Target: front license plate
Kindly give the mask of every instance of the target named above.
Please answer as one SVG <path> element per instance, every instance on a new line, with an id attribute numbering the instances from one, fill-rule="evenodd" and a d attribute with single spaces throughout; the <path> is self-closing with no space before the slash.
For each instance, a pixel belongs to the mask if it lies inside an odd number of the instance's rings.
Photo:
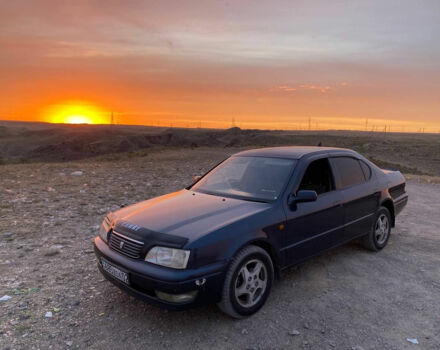
<path id="1" fill-rule="evenodd" d="M 101 259 L 102 266 L 104 270 L 105 271 L 114 277 L 123 282 L 127 284 L 129 284 L 128 273 L 125 272 L 114 266 L 103 259 Z"/>

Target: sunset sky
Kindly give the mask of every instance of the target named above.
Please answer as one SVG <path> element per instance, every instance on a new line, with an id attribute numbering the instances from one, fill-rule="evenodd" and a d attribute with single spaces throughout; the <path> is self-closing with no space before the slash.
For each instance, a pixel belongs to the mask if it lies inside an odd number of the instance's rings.
<path id="1" fill-rule="evenodd" d="M 309 117 L 313 128 L 382 130 L 386 124 L 394 131 L 440 131 L 440 1 L 381 0 L 377 1 L 330 1 L 326 0 L 288 1 L 237 0 L 223 1 L 192 0 L 178 1 L 15 0 L 0 2 L 0 119 L 67 122 L 91 116 L 93 122 L 108 123 L 113 110 L 116 123 L 129 124 L 217 127 L 229 127 L 233 123 L 244 128 L 308 128 Z"/>

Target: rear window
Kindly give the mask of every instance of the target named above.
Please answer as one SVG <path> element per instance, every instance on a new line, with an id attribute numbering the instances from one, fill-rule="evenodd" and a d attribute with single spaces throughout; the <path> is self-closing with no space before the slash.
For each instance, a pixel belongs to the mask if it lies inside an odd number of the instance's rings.
<path id="1" fill-rule="evenodd" d="M 336 157 L 331 159 L 332 163 L 334 166 L 340 180 L 340 185 L 342 189 L 346 188 L 365 182 L 365 177 L 364 172 L 359 161 L 356 159 L 349 157 Z"/>

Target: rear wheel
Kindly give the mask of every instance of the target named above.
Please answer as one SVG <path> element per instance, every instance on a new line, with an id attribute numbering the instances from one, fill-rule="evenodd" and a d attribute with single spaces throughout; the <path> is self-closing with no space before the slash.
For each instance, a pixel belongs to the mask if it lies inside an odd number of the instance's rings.
<path id="1" fill-rule="evenodd" d="M 242 249 L 233 259 L 226 275 L 222 293 L 222 300 L 218 305 L 222 311 L 234 318 L 242 318 L 256 313 L 264 304 L 270 292 L 273 281 L 274 271 L 272 261 L 267 252 L 261 248 L 256 246 L 249 246 Z"/>
<path id="2" fill-rule="evenodd" d="M 391 217 L 390 213 L 388 209 L 384 207 L 380 207 L 380 208 L 376 214 L 375 221 L 370 233 L 366 235 L 363 239 L 363 245 L 368 249 L 374 251 L 378 251 L 384 248 L 389 240 L 391 229 Z"/>

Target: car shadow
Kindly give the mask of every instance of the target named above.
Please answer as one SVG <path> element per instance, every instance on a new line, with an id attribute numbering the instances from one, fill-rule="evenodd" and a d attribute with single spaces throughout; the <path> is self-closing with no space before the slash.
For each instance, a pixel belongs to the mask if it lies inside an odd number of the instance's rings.
<path id="1" fill-rule="evenodd" d="M 334 277 L 332 272 L 334 265 L 338 266 L 336 270 L 345 264 L 351 264 L 354 259 L 367 251 L 356 242 L 351 242 L 347 244 L 315 256 L 297 265 L 284 270 L 281 274 L 281 278 L 276 280 L 267 303 L 262 310 L 270 308 L 279 308 L 282 303 L 278 305 L 279 301 L 288 300 L 290 304 L 295 302 L 295 296 L 298 291 L 294 288 L 300 288 L 302 293 L 306 293 L 311 296 L 323 293 L 329 288 L 330 280 Z M 216 321 L 227 322 L 237 321 L 222 313 L 215 305 L 202 305 L 185 311 L 170 311 L 145 303 L 118 291 L 113 304 L 117 312 L 122 308 L 135 323 L 148 323 L 154 320 L 162 320 L 155 325 L 164 331 L 170 331 L 176 324 L 176 331 L 184 331 L 187 327 L 192 328 L 194 323 Z M 265 317 L 260 311 L 254 317 Z"/>

